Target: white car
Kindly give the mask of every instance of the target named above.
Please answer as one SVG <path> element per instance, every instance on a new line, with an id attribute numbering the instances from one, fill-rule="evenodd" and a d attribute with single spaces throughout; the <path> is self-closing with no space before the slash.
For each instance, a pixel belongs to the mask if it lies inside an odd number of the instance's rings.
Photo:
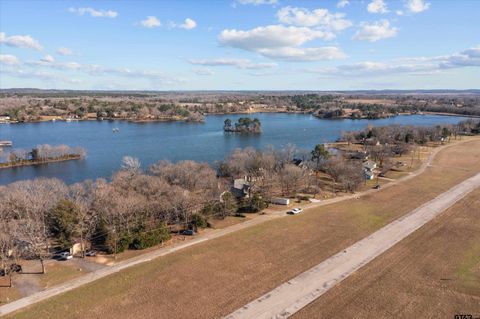
<path id="1" fill-rule="evenodd" d="M 293 215 L 301 213 L 304 210 L 300 208 L 293 208 L 293 209 L 287 212 L 287 214 L 289 214 Z"/>
<path id="2" fill-rule="evenodd" d="M 73 259 L 73 256 L 68 252 L 63 252 L 59 254 L 58 255 L 58 260 L 63 261 Z"/>

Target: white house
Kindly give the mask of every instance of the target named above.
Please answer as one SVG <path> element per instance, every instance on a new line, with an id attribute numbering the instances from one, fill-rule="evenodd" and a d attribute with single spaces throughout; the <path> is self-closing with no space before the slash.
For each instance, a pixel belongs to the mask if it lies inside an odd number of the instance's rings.
<path id="1" fill-rule="evenodd" d="M 365 177 L 367 180 L 371 180 L 374 179 L 374 171 L 377 167 L 377 165 L 374 161 L 368 160 L 363 163 L 363 165 Z"/>
<path id="2" fill-rule="evenodd" d="M 373 161 L 369 160 L 363 163 L 363 165 L 364 169 L 369 171 L 372 172 L 376 167 L 377 169 L 377 164 Z"/>

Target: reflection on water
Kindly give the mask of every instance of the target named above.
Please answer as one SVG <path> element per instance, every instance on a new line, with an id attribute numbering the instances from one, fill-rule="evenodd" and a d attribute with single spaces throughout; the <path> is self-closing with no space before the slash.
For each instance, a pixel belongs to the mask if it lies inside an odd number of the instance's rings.
<path id="1" fill-rule="evenodd" d="M 262 123 L 262 134 L 247 135 L 227 133 L 223 133 L 223 121 L 228 117 L 233 120 L 246 115 L 214 115 L 206 117 L 206 122 L 201 124 L 177 122 L 134 123 L 119 121 L 52 122 L 15 124 L 0 124 L 0 140 L 12 140 L 15 148 L 30 149 L 36 145 L 41 144 L 80 146 L 87 150 L 86 158 L 79 160 L 0 170 L 0 185 L 19 180 L 40 177 L 57 177 L 69 183 L 101 177 L 109 177 L 120 165 L 123 156 L 130 155 L 140 159 L 144 168 L 161 159 L 176 161 L 186 159 L 209 162 L 221 159 L 229 152 L 238 147 L 248 147 L 263 148 L 269 145 L 282 147 L 290 143 L 302 148 L 312 148 L 315 144 L 334 141 L 340 136 L 342 131 L 360 130 L 370 124 L 380 126 L 393 124 L 412 125 L 433 125 L 458 122 L 465 118 L 429 115 L 398 116 L 394 118 L 375 120 L 322 120 L 306 114 L 265 113 L 252 115 L 259 118 Z M 118 128 L 119 132 L 112 132 L 113 128 Z"/>

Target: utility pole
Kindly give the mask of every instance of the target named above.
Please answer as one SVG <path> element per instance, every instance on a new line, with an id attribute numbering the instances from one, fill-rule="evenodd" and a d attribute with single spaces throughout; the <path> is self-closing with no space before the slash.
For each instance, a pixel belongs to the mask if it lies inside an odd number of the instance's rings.
<path id="1" fill-rule="evenodd" d="M 414 146 L 412 151 L 412 155 L 410 167 L 411 168 L 413 167 L 413 163 L 415 154 L 415 151 L 416 147 Z"/>
<path id="2" fill-rule="evenodd" d="M 113 229 L 114 237 L 114 260 L 118 259 L 117 258 L 116 251 L 117 253 L 117 238 L 116 229 L 115 225 Z"/>

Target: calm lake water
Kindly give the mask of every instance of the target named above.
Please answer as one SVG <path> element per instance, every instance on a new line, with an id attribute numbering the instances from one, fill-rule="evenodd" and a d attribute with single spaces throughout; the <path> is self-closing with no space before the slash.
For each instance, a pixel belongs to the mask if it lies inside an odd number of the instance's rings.
<path id="1" fill-rule="evenodd" d="M 144 168 L 161 159 L 176 161 L 187 159 L 206 162 L 211 162 L 222 159 L 225 155 L 236 148 L 250 146 L 261 149 L 269 145 L 282 147 L 290 143 L 302 148 L 313 148 L 315 144 L 334 141 L 340 136 L 342 131 L 360 130 L 371 124 L 375 126 L 383 126 L 393 124 L 430 126 L 439 124 L 456 123 L 466 118 L 461 117 L 428 115 L 398 116 L 393 118 L 374 120 L 322 120 L 306 114 L 272 114 L 265 113 L 254 115 L 261 120 L 263 133 L 259 135 L 242 135 L 223 132 L 223 122 L 227 117 L 235 120 L 243 115 L 207 115 L 205 123 L 162 122 L 148 123 L 132 123 L 124 121 L 106 121 L 56 122 L 9 124 L 0 124 L 0 140 L 12 140 L 14 147 L 28 150 L 40 144 L 80 146 L 87 150 L 87 156 L 82 160 L 0 170 L 0 184 L 38 177 L 57 177 L 69 183 L 101 177 L 109 177 L 120 167 L 123 156 L 130 155 L 140 159 Z M 113 133 L 112 128 L 119 128 L 119 132 Z"/>

